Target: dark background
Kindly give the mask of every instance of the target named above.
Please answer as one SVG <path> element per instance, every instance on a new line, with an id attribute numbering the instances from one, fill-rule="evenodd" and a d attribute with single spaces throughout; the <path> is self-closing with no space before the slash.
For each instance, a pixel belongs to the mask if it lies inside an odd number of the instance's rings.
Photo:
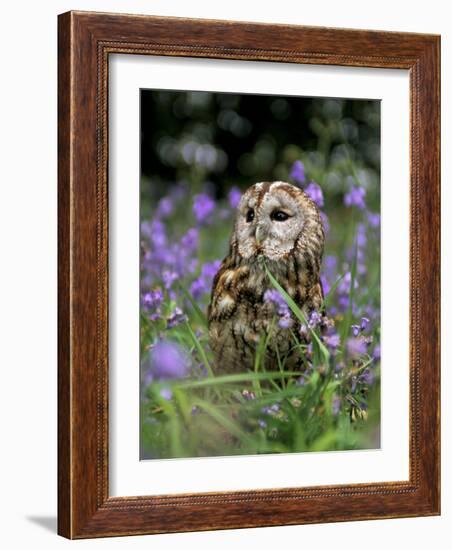
<path id="1" fill-rule="evenodd" d="M 147 197 L 157 198 L 164 194 L 168 185 L 182 180 L 196 186 L 201 182 L 208 183 L 213 194 L 221 198 L 233 184 L 243 188 L 257 181 L 289 178 L 290 167 L 294 160 L 302 158 L 312 177 L 319 173 L 318 183 L 327 188 L 335 182 L 342 193 L 346 186 L 343 180 L 349 172 L 344 166 L 344 160 L 365 168 L 367 179 L 374 184 L 379 182 L 380 146 L 380 102 L 375 100 L 348 100 L 332 98 L 307 98 L 301 97 L 156 90 L 141 90 L 141 157 L 142 185 Z"/>

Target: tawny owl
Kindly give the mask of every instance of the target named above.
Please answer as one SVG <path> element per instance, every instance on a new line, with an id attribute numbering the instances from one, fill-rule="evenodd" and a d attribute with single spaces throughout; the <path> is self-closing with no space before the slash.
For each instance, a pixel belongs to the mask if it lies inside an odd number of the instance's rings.
<path id="1" fill-rule="evenodd" d="M 280 284 L 306 314 L 322 307 L 323 295 L 320 279 L 320 270 L 324 244 L 324 231 L 317 206 L 302 190 L 288 183 L 278 181 L 272 182 L 256 183 L 245 192 L 238 207 L 229 251 L 213 281 L 211 300 L 208 311 L 209 335 L 217 370 L 230 373 L 253 368 L 257 346 L 260 340 L 271 330 L 267 348 L 266 368 L 278 368 L 277 357 L 285 357 L 287 365 L 292 365 L 289 356 L 293 354 L 299 358 L 299 350 L 294 350 L 291 333 L 296 323 L 287 307 L 286 322 L 275 323 L 275 318 L 278 314 L 277 300 L 271 300 L 274 289 L 268 277 L 265 267 L 270 271 Z"/>

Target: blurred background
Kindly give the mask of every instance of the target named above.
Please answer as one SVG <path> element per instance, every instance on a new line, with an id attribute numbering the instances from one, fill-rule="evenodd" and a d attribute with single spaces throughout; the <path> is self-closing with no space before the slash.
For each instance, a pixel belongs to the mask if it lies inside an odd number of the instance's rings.
<path id="1" fill-rule="evenodd" d="M 232 185 L 244 188 L 258 181 L 289 180 L 290 165 L 305 152 L 304 164 L 309 174 L 324 190 L 329 192 L 331 200 L 339 199 L 350 186 L 351 166 L 367 192 L 367 203 L 375 209 L 379 207 L 380 128 L 380 102 L 373 100 L 356 100 L 219 93 L 141 90 L 141 149 L 142 195 L 144 212 L 174 184 L 183 180 L 195 185 L 207 182 L 216 198 L 224 197 Z"/>

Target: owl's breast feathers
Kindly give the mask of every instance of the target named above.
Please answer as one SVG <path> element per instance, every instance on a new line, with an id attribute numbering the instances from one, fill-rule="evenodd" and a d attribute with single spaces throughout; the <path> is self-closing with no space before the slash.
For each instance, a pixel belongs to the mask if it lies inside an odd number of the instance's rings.
<path id="1" fill-rule="evenodd" d="M 288 352 L 291 342 L 290 332 L 286 329 L 281 328 L 274 322 L 275 314 L 274 306 L 264 300 L 264 294 L 271 286 L 263 265 L 256 263 L 235 266 L 230 257 L 225 259 L 213 282 L 212 297 L 208 312 L 210 342 L 215 358 L 216 368 L 226 372 L 241 371 L 253 367 L 256 348 L 261 337 L 266 335 L 272 326 L 272 337 L 269 343 L 269 351 L 277 349 L 278 354 L 283 355 Z M 321 307 L 323 297 L 317 269 L 308 269 L 293 257 L 281 265 L 273 264 L 271 271 L 296 303 L 307 312 Z"/>

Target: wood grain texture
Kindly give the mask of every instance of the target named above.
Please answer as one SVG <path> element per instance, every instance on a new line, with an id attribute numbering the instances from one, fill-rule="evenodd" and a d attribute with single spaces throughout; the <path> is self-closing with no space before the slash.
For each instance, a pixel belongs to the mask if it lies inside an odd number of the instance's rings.
<path id="1" fill-rule="evenodd" d="M 59 305 L 58 328 L 59 467 L 58 474 L 58 532 L 65 537 L 76 538 L 370 519 L 438 514 L 440 509 L 439 418 L 440 212 L 439 81 L 440 37 L 419 34 L 322 28 L 95 13 L 70 12 L 59 16 L 59 80 L 58 183 L 59 231 L 58 266 Z M 405 482 L 182 495 L 165 495 L 150 497 L 108 497 L 108 168 L 108 56 L 112 53 L 180 56 L 410 69 L 411 132 L 410 309 L 410 480 Z"/>

